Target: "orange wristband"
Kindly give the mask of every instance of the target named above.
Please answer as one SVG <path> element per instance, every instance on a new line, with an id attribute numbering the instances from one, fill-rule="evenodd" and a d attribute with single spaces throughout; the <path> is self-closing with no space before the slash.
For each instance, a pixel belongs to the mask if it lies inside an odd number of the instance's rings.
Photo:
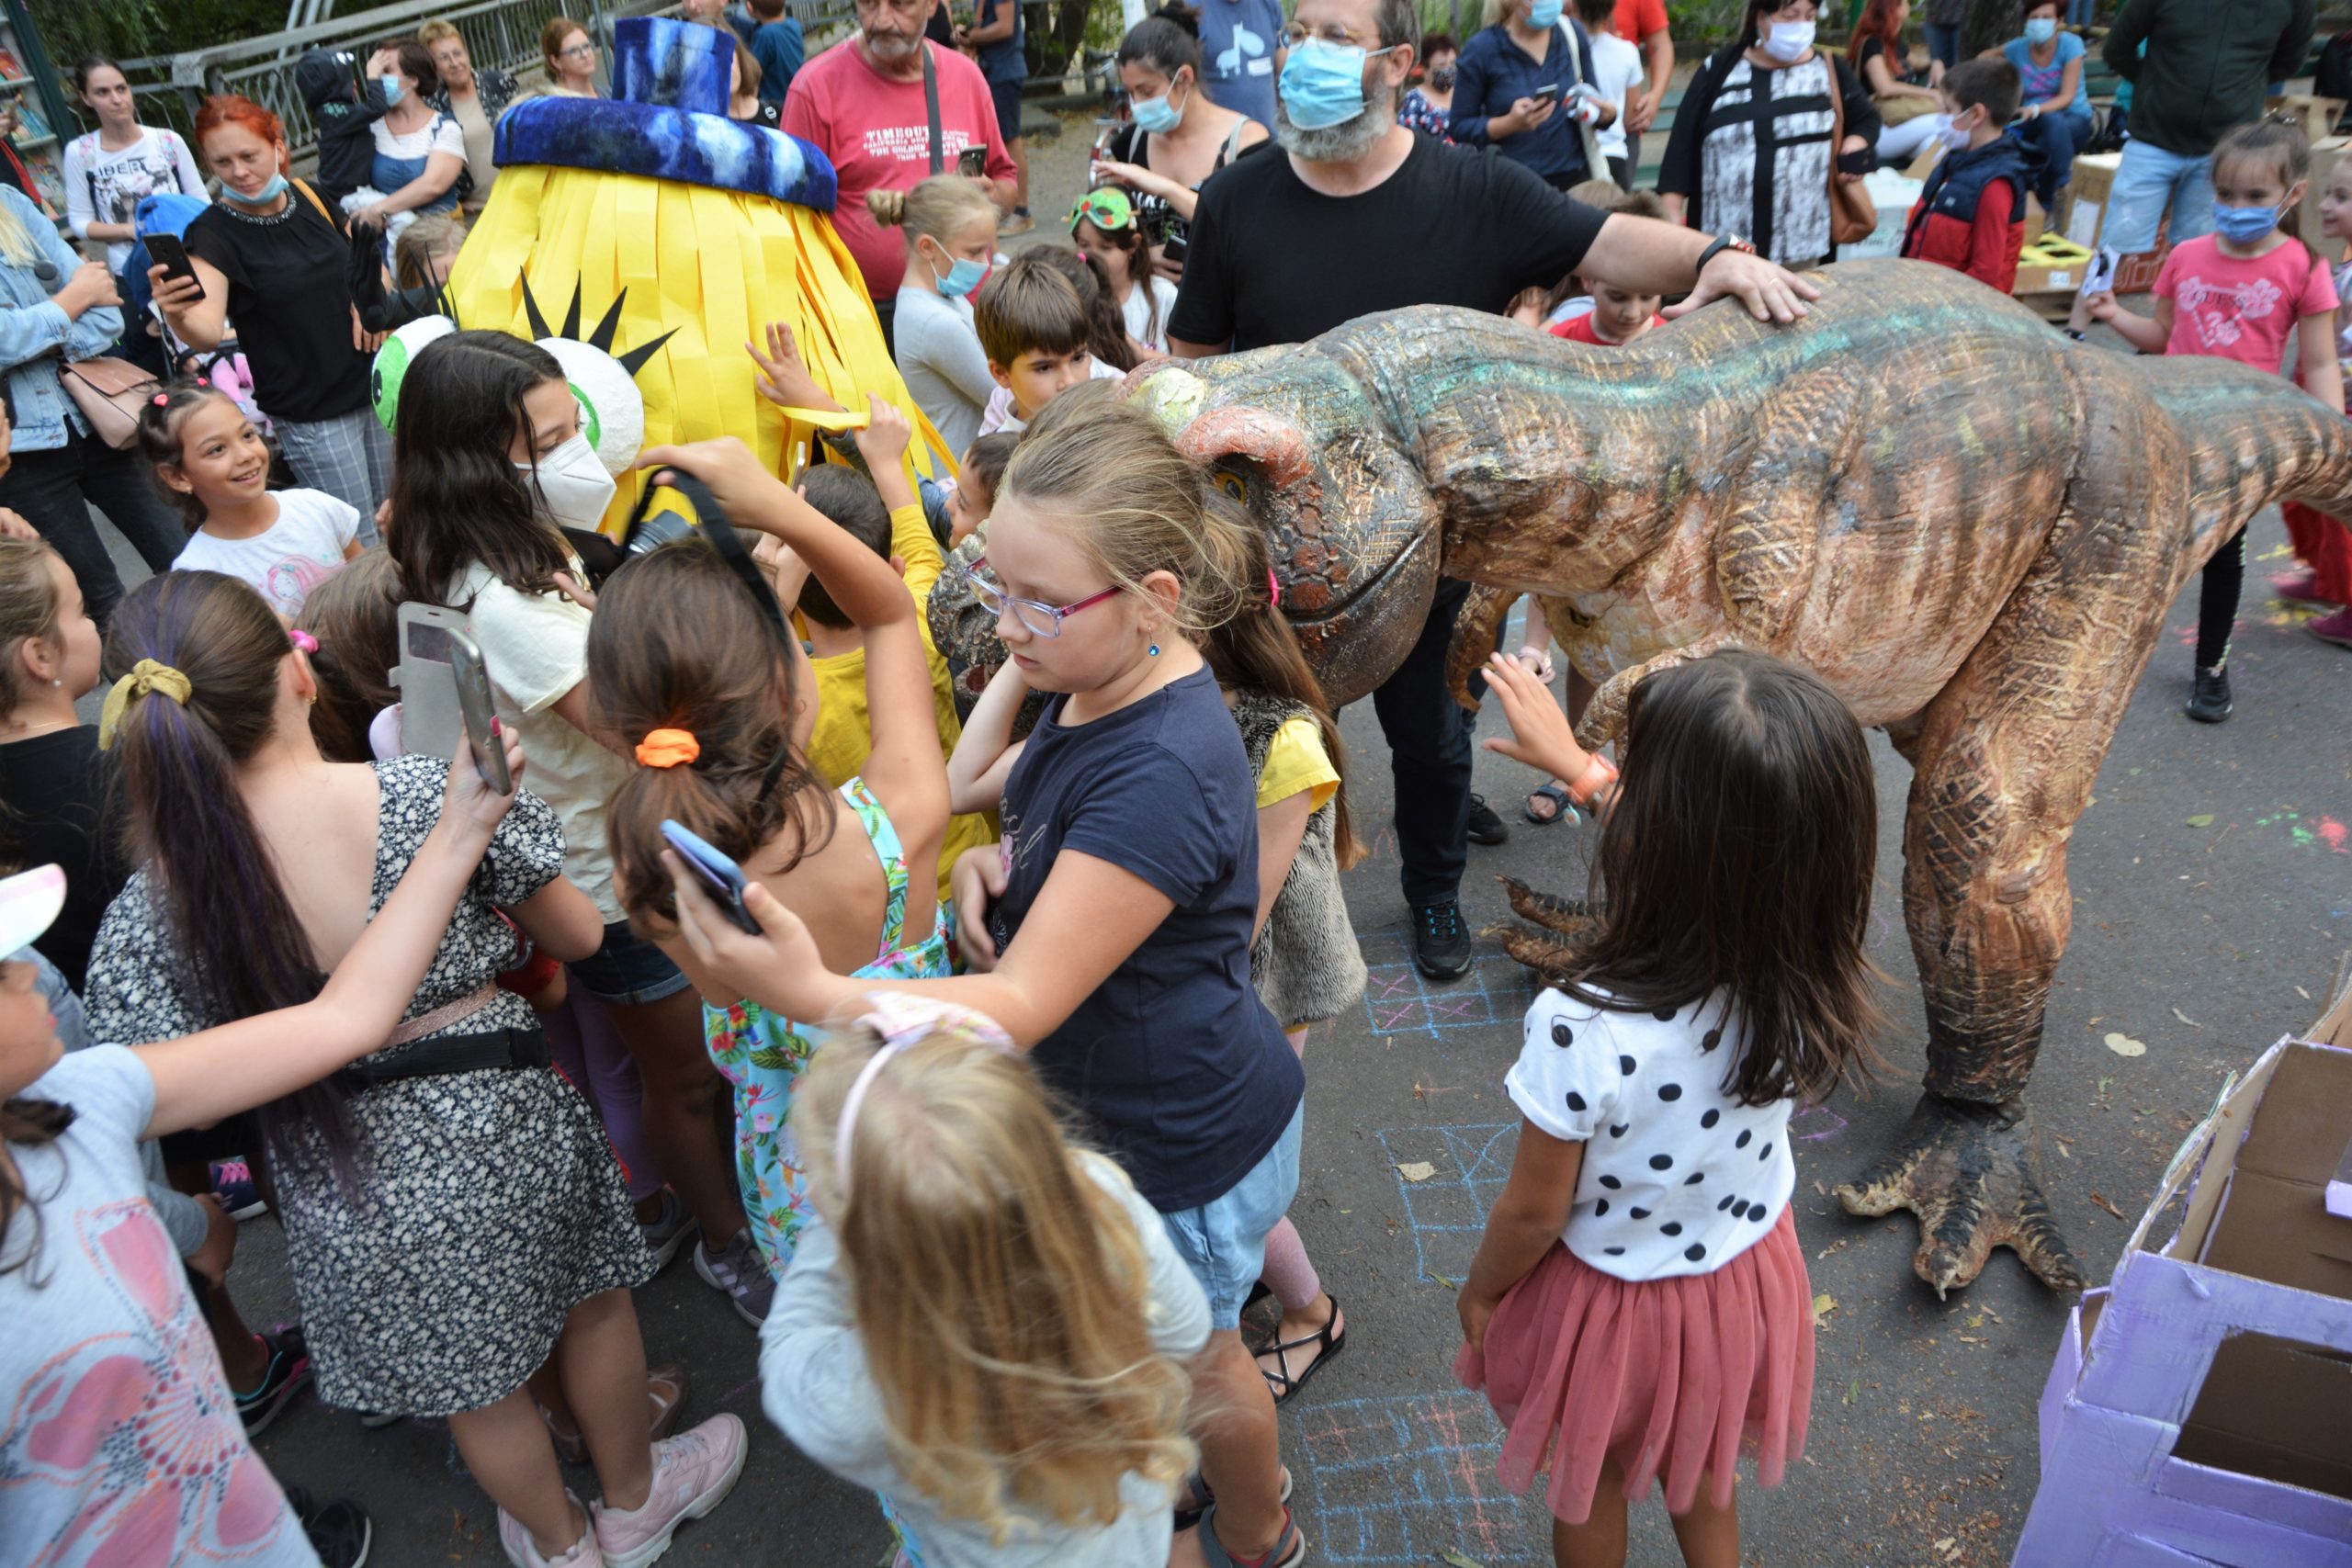
<path id="1" fill-rule="evenodd" d="M 1589 810 L 1598 794 L 1619 778 L 1618 770 L 1604 757 L 1593 755 L 1575 783 L 1570 785 L 1568 792 L 1571 802 L 1581 809 Z"/>

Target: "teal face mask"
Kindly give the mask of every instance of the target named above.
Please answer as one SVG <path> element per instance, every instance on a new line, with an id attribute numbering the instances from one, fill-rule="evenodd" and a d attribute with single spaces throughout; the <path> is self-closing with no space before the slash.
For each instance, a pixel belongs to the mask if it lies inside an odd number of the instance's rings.
<path id="1" fill-rule="evenodd" d="M 956 258 L 943 276 L 934 266 L 931 270 L 939 292 L 945 298 L 963 298 L 977 288 L 987 276 L 987 264 L 967 258 Z"/>
<path id="2" fill-rule="evenodd" d="M 1312 37 L 1290 50 L 1278 84 L 1279 96 L 1292 124 L 1302 130 L 1320 130 L 1348 122 L 1364 113 L 1366 103 L 1363 83 L 1363 69 L 1369 60 L 1392 51 L 1395 46 L 1370 52 L 1354 45 L 1340 45 Z"/>
<path id="3" fill-rule="evenodd" d="M 1130 110 L 1132 119 L 1138 128 L 1149 134 L 1166 134 L 1174 130 L 1182 121 L 1182 108 L 1178 106 L 1176 90 L 1172 87 L 1169 93 L 1158 98 L 1138 98 L 1132 101 Z"/>
<path id="4" fill-rule="evenodd" d="M 2039 17 L 2027 20 L 2024 26 L 2024 37 L 2030 42 L 2039 44 L 2049 41 L 2055 35 L 2057 24 L 2053 17 Z"/>
<path id="5" fill-rule="evenodd" d="M 1528 25 L 1532 28 L 1548 31 L 1558 24 L 1563 12 L 1563 0 L 1532 0 L 1528 16 Z"/>

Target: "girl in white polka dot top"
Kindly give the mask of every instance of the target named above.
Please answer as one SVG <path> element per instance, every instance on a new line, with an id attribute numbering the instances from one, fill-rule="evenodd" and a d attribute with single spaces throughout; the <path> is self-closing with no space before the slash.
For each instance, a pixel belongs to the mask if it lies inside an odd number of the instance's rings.
<path id="1" fill-rule="evenodd" d="M 1456 1369 L 1507 1424 L 1502 1478 L 1523 1493 L 1547 1461 L 1556 1561 L 1579 1567 L 1624 1562 L 1627 1505 L 1658 1481 L 1688 1564 L 1738 1563 L 1735 1473 L 1743 1440 L 1753 1446 L 1762 1483 L 1775 1486 L 1804 1448 L 1814 1363 L 1811 1292 L 1789 1204 L 1796 1178 L 1786 1129 L 1793 1107 L 1866 1070 L 1876 1015 L 1864 942 L 1876 838 L 1875 786 L 1860 730 L 1839 699 L 1813 674 L 1760 653 L 1723 650 L 1647 677 L 1628 705 L 1624 775 L 1578 746 L 1545 686 L 1501 655 L 1487 672 L 1516 737 L 1486 745 L 1570 783 L 1571 799 L 1604 813 L 1594 861 L 1594 908 L 1605 910 L 1532 1008 L 1506 1089 L 1523 1119 L 1512 1169 L 1458 1303 L 1466 1342 Z"/>

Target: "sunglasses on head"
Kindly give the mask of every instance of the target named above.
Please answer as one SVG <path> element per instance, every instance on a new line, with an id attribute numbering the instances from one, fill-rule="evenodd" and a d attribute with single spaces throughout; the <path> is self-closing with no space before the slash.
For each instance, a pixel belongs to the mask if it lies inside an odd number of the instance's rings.
<path id="1" fill-rule="evenodd" d="M 1069 215 L 1068 223 L 1073 232 L 1080 220 L 1090 221 L 1105 232 L 1123 231 L 1134 226 L 1135 219 L 1133 205 L 1125 190 L 1106 186 L 1088 193 L 1076 203 Z"/>

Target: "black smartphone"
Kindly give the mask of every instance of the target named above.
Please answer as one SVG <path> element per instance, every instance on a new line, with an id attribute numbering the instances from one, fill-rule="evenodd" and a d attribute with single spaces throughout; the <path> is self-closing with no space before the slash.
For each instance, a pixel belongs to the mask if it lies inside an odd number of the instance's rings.
<path id="1" fill-rule="evenodd" d="M 1561 90 L 1561 83 L 1555 82 L 1537 88 L 1532 96 L 1533 101 L 1539 104 L 1557 100 Z"/>
<path id="2" fill-rule="evenodd" d="M 184 242 L 177 236 L 164 231 L 142 236 L 152 259 L 164 268 L 167 277 L 195 279 L 197 276 Z M 205 298 L 199 282 L 197 299 Z"/>
<path id="3" fill-rule="evenodd" d="M 967 176 L 979 176 L 985 174 L 987 151 L 984 146 L 968 146 L 958 153 L 958 172 Z"/>

